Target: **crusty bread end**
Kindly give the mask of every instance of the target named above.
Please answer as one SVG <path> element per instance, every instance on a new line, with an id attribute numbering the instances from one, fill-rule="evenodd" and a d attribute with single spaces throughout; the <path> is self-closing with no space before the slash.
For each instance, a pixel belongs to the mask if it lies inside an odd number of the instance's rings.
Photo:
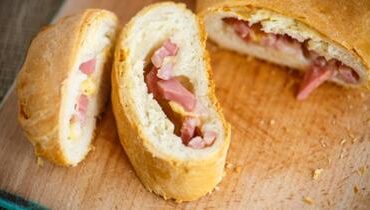
<path id="1" fill-rule="evenodd" d="M 57 164 L 67 166 L 74 166 L 84 158 L 90 149 L 90 145 L 94 135 L 96 118 L 103 110 L 109 95 L 109 79 L 111 64 L 111 58 L 117 25 L 117 18 L 113 13 L 103 10 L 91 9 L 79 14 L 64 18 L 53 25 L 49 26 L 38 34 L 31 43 L 26 59 L 17 79 L 17 91 L 19 106 L 18 120 L 27 137 L 34 146 L 36 155 L 47 159 Z M 79 69 L 80 64 L 92 56 L 96 56 L 96 72 L 95 77 L 97 89 L 96 95 L 92 96 L 85 127 L 80 138 L 73 141 L 67 139 L 71 113 L 74 109 L 81 81 L 82 74 Z"/>
<path id="2" fill-rule="evenodd" d="M 306 70 L 310 63 L 304 56 L 296 54 L 291 54 L 263 46 L 245 42 L 241 39 L 235 33 L 232 28 L 222 21 L 223 18 L 231 17 L 253 23 L 261 23 L 263 32 L 278 34 L 285 34 L 302 42 L 308 39 L 308 50 L 312 50 L 323 56 L 328 60 L 332 59 L 337 59 L 357 72 L 360 78 L 359 82 L 352 84 L 344 82 L 334 77 L 330 80 L 345 86 L 354 87 L 367 86 L 370 82 L 369 76 L 370 67 L 366 57 L 370 55 L 365 53 L 370 49 L 370 40 L 363 29 L 361 18 L 369 14 L 364 12 L 366 6 L 361 3 L 357 4 L 343 1 L 331 3 L 331 1 L 324 1 L 313 3 L 306 1 L 301 4 L 295 4 L 288 0 L 278 1 L 280 0 L 269 1 L 265 0 L 259 1 L 254 0 L 236 1 L 214 0 L 198 1 L 199 14 L 205 23 L 207 33 L 211 39 L 224 48 L 233 50 L 244 54 L 248 54 L 268 61 L 300 70 Z M 330 5 L 334 8 L 348 6 L 359 12 L 359 16 L 354 17 L 351 11 L 342 11 L 343 15 L 348 15 L 342 17 L 338 11 L 322 16 L 324 11 L 319 10 Z M 352 18 L 356 27 L 358 31 L 358 40 L 352 40 L 357 37 L 351 35 L 350 31 L 352 27 L 349 27 L 350 18 Z M 334 27 L 337 24 L 346 26 Z M 364 8 L 358 8 L 361 4 Z M 342 30 L 345 27 L 346 31 Z"/>

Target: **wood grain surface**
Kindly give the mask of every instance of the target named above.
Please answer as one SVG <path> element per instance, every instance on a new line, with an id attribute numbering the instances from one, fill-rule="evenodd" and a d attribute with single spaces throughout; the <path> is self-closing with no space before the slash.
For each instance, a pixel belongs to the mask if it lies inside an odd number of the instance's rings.
<path id="1" fill-rule="evenodd" d="M 42 167 L 37 165 L 31 146 L 26 140 L 16 120 L 16 98 L 14 90 L 0 111 L 0 188 L 39 202 L 54 209 L 241 209 L 370 209 L 370 106 L 370 93 L 359 90 L 348 90 L 332 84 L 325 84 L 312 94 L 309 99 L 303 102 L 296 101 L 294 97 L 300 76 L 292 71 L 248 57 L 222 50 L 209 42 L 208 46 L 211 57 L 217 94 L 222 105 L 227 119 L 232 125 L 232 141 L 228 157 L 225 178 L 213 193 L 193 202 L 178 204 L 170 200 L 166 201 L 155 195 L 146 191 L 137 178 L 118 140 L 112 114 L 111 107 L 107 110 L 100 124 L 97 137 L 94 143 L 95 148 L 81 164 L 72 168 L 57 167 L 45 161 Z M 79 1 L 78 5 L 71 1 L 67 2 L 60 16 L 81 10 L 86 7 L 98 7 L 107 8 L 117 13 L 124 23 L 141 8 L 152 1 L 112 1 Z"/>

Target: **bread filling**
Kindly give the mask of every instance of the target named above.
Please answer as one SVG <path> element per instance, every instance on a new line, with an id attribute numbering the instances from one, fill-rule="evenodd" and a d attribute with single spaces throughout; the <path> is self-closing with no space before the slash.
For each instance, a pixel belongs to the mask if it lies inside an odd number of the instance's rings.
<path id="1" fill-rule="evenodd" d="M 179 49 L 176 44 L 167 39 L 160 48 L 157 49 L 152 55 L 150 64 L 146 66 L 144 74 L 145 81 L 149 93 L 153 94 L 154 99 L 157 101 L 168 118 L 174 125 L 174 133 L 181 138 L 183 144 L 191 148 L 200 149 L 211 146 L 215 141 L 218 134 L 214 131 L 208 128 L 207 124 L 208 112 L 207 108 L 201 104 L 194 94 L 193 87 L 191 83 L 186 77 L 182 76 L 173 77 L 173 73 L 176 62 L 176 56 Z"/>
<path id="2" fill-rule="evenodd" d="M 308 97 L 310 93 L 327 80 L 338 80 L 348 84 L 360 84 L 360 77 L 355 70 L 336 59 L 332 58 L 328 60 L 323 56 L 319 55 L 319 53 L 308 49 L 308 39 L 300 41 L 286 34 L 280 34 L 268 33 L 263 30 L 262 26 L 259 22 L 251 23 L 248 21 L 228 17 L 222 19 L 225 24 L 232 27 L 235 33 L 245 42 L 280 51 L 292 56 L 293 57 L 299 56 L 304 58 L 309 64 L 302 81 L 298 92 L 297 99 L 302 100 Z"/>
<path id="3" fill-rule="evenodd" d="M 74 140 L 78 139 L 81 135 L 87 119 L 87 115 L 89 106 L 91 100 L 91 96 L 93 96 L 96 92 L 96 85 L 94 79 L 94 74 L 96 66 L 96 60 L 97 59 L 93 58 L 81 64 L 80 64 L 79 68 L 80 72 L 84 75 L 84 79 L 80 86 L 80 91 L 75 103 L 74 108 L 74 112 L 71 117 L 69 121 L 69 131 L 68 140 Z"/>

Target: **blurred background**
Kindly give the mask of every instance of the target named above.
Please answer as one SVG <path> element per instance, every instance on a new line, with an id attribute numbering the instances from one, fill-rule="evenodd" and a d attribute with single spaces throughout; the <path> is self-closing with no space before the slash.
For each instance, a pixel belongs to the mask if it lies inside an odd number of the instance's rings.
<path id="1" fill-rule="evenodd" d="M 51 22 L 52 19 L 63 4 L 63 0 L 0 0 L 0 103 L 2 102 L 6 94 L 13 83 L 14 80 L 24 61 L 27 49 L 32 39 L 41 28 Z"/>

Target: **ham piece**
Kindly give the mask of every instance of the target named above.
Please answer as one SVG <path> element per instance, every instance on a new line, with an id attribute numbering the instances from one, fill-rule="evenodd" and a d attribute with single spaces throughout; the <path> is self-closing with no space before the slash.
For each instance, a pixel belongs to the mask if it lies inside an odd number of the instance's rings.
<path id="1" fill-rule="evenodd" d="M 336 67 L 335 68 L 336 64 L 333 62 L 328 62 L 330 63 L 324 62 L 326 63 L 315 64 L 311 66 L 312 67 L 307 70 L 306 71 L 303 80 L 301 83 L 299 91 L 297 97 L 298 100 L 303 100 L 307 98 L 312 91 L 329 79 L 334 75 Z"/>
<path id="2" fill-rule="evenodd" d="M 339 77 L 344 81 L 348 83 L 353 84 L 357 83 L 359 80 L 359 76 L 354 70 L 349 67 L 342 64 L 338 67 L 338 77 Z"/>
<path id="3" fill-rule="evenodd" d="M 157 77 L 157 70 L 154 68 L 151 69 L 145 77 L 145 81 L 147 85 L 149 92 L 153 94 L 155 98 L 162 98 L 166 100 L 173 101 L 179 104 L 187 111 L 193 111 L 196 105 L 196 100 L 195 96 L 180 83 L 176 78 L 172 78 L 168 80 L 162 80 Z"/>
<path id="4" fill-rule="evenodd" d="M 164 64 L 163 63 L 164 58 L 168 56 L 175 56 L 178 51 L 177 45 L 173 43 L 168 39 L 163 44 L 159 49 L 155 51 L 151 59 L 154 66 L 147 74 L 145 77 L 145 81 L 148 87 L 149 92 L 153 93 L 154 97 L 161 97 L 167 100 L 175 102 L 179 104 L 187 111 L 192 111 L 196 104 L 196 100 L 195 96 L 182 85 L 176 78 L 172 78 L 173 63 L 169 62 Z"/>
<path id="5" fill-rule="evenodd" d="M 192 138 L 188 144 L 189 147 L 196 149 L 201 149 L 205 147 L 206 146 L 205 142 L 201 137 L 197 136 L 197 137 Z"/>
<path id="6" fill-rule="evenodd" d="M 172 72 L 174 64 L 171 62 L 170 62 L 163 64 L 163 65 L 158 71 L 157 76 L 161 79 L 165 80 L 169 80 L 172 76 Z"/>
<path id="7" fill-rule="evenodd" d="M 161 95 L 164 99 L 171 101 L 173 101 L 181 105 L 186 111 L 190 111 L 190 112 L 194 110 L 196 104 L 196 100 L 195 96 L 180 83 L 176 78 L 171 78 L 173 79 L 165 80 L 161 80 L 157 82 L 158 88 Z"/>
<path id="8" fill-rule="evenodd" d="M 145 78 L 145 82 L 147 85 L 149 92 L 153 94 L 154 96 L 154 98 L 158 98 L 160 95 L 159 91 L 158 90 L 157 82 L 160 80 L 157 76 L 157 69 L 153 66 L 151 70 L 146 74 Z"/>
<path id="9" fill-rule="evenodd" d="M 204 131 L 204 133 L 203 138 L 207 146 L 208 145 L 212 145 L 215 140 L 217 136 L 217 133 L 215 131 L 209 130 L 208 130 Z"/>
<path id="10" fill-rule="evenodd" d="M 217 132 L 207 129 L 203 131 L 203 137 L 200 136 L 199 129 L 197 133 L 196 130 L 198 125 L 199 127 L 199 120 L 195 118 L 191 117 L 187 117 L 184 121 L 181 128 L 180 133 L 181 131 L 181 138 L 184 144 L 192 147 L 194 146 L 197 148 L 203 148 L 203 147 L 212 145 L 215 140 L 217 136 Z M 200 140 L 202 141 L 204 142 L 200 142 Z M 193 141 L 193 143 L 189 142 Z"/>
<path id="11" fill-rule="evenodd" d="M 233 27 L 235 32 L 243 39 L 246 41 L 249 41 L 251 36 L 251 33 L 253 33 L 253 31 L 250 26 L 249 26 L 247 22 L 233 18 L 225 18 L 224 21 L 225 22 Z"/>
<path id="12" fill-rule="evenodd" d="M 88 96 L 87 96 L 83 94 L 78 98 L 78 101 L 77 108 L 79 120 L 82 122 L 84 122 L 86 119 L 86 115 L 88 107 L 89 101 L 89 100 Z"/>
<path id="13" fill-rule="evenodd" d="M 95 70 L 96 63 L 96 59 L 93 59 L 89 60 L 81 64 L 80 65 L 79 67 L 80 71 L 87 75 L 88 75 L 92 74 Z"/>
<path id="14" fill-rule="evenodd" d="M 151 60 L 154 66 L 158 68 L 160 68 L 162 65 L 165 57 L 170 56 L 175 56 L 177 53 L 178 49 L 177 45 L 173 43 L 172 43 L 169 39 L 164 42 L 163 46 L 156 50 L 151 58 Z"/>
<path id="15" fill-rule="evenodd" d="M 174 43 L 172 43 L 170 39 L 168 39 L 164 42 L 163 46 L 170 54 L 168 55 L 173 56 L 177 55 L 178 49 L 177 45 Z"/>
<path id="16" fill-rule="evenodd" d="M 187 117 L 184 121 L 181 128 L 180 133 L 181 131 L 181 138 L 184 144 L 187 145 L 192 137 L 194 136 L 195 130 L 198 123 L 196 118 Z"/>

